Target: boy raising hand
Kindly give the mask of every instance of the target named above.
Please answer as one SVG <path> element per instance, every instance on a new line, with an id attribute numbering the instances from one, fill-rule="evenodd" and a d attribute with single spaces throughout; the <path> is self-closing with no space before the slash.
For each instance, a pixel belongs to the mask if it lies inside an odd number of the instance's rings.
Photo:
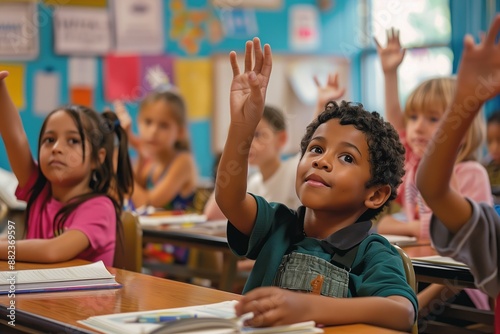
<path id="1" fill-rule="evenodd" d="M 360 104 L 328 102 L 325 110 L 308 127 L 301 143 L 301 156 L 296 175 L 296 192 L 303 205 L 296 211 L 278 203 L 269 203 L 261 197 L 246 193 L 247 171 L 249 149 L 256 128 L 263 114 L 266 92 L 272 66 L 272 54 L 268 44 L 262 49 L 258 38 L 246 43 L 244 72 L 240 73 L 234 51 L 230 55 L 233 77 L 230 98 L 231 119 L 228 136 L 218 169 L 216 184 L 216 201 L 229 221 L 227 232 L 229 245 L 236 254 L 257 260 L 244 289 L 245 295 L 235 309 L 238 315 L 253 311 L 255 317 L 247 323 L 254 326 L 272 326 L 312 320 L 325 325 L 364 323 L 407 331 L 415 321 L 417 306 L 416 296 L 406 280 L 402 261 L 397 251 L 382 236 L 369 233 L 371 221 L 395 195 L 404 173 L 404 150 L 393 127 L 382 120 L 378 114 L 367 112 Z M 252 69 L 252 56 L 256 59 Z"/>

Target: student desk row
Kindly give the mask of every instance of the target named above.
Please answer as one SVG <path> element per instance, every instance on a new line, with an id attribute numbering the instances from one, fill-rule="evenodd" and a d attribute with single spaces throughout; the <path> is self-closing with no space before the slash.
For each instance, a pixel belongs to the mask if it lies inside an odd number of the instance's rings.
<path id="1" fill-rule="evenodd" d="M 8 325 L 6 316 L 8 312 L 7 308 L 10 301 L 7 296 L 0 296 L 0 333 L 56 333 L 75 334 L 82 333 L 87 334 L 95 332 L 76 322 L 91 316 L 125 312 L 130 312 L 199 305 L 239 299 L 240 295 L 141 274 L 113 268 L 108 268 L 112 274 L 116 274 L 116 280 L 124 286 L 118 289 L 22 294 L 15 295 L 16 315 L 15 327 Z M 338 326 L 325 328 L 325 333 L 329 334 L 340 333 L 358 333 L 385 334 L 398 333 L 391 330 L 363 324 L 352 324 L 354 325 Z M 73 260 L 68 262 L 50 265 L 23 263 L 16 263 L 16 270 L 29 269 L 63 267 L 86 264 L 81 260 Z M 0 271 L 8 270 L 7 261 L 0 261 Z"/>

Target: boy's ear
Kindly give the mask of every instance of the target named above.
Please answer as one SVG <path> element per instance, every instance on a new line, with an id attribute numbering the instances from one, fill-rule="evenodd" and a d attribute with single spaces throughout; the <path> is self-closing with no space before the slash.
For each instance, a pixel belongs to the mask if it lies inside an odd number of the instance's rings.
<path id="1" fill-rule="evenodd" d="M 287 131 L 283 130 L 277 133 L 278 143 L 279 143 L 279 147 L 282 148 L 286 145 L 288 139 L 288 135 Z"/>
<path id="2" fill-rule="evenodd" d="M 365 206 L 368 208 L 373 209 L 377 209 L 384 205 L 385 202 L 387 201 L 391 194 L 391 187 L 388 185 L 380 185 L 382 186 L 377 186 L 371 187 L 369 194 L 368 192 L 368 197 L 365 201 Z"/>

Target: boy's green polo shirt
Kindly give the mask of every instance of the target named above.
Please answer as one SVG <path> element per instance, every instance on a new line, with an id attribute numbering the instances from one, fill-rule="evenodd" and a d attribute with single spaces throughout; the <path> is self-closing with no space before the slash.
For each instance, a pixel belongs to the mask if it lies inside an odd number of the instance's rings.
<path id="1" fill-rule="evenodd" d="M 371 234 L 366 237 L 366 227 L 368 222 L 357 222 L 333 234 L 324 240 L 304 237 L 303 232 L 304 207 L 300 207 L 297 212 L 279 203 L 269 203 L 261 197 L 253 195 L 257 203 L 257 216 L 255 225 L 250 237 L 243 235 L 229 222 L 227 232 L 229 246 L 235 254 L 257 260 L 244 288 L 244 293 L 261 286 L 271 286 L 283 256 L 293 251 L 314 255 L 329 261 L 333 255 L 323 249 L 333 248 L 341 251 L 351 248 L 361 241 L 349 275 L 349 297 L 359 297 L 374 296 L 385 297 L 393 295 L 397 295 L 405 297 L 411 301 L 417 314 L 418 306 L 416 296 L 413 290 L 407 283 L 402 260 L 396 249 L 384 238 L 377 234 Z M 322 246 L 326 242 L 331 246 Z"/>

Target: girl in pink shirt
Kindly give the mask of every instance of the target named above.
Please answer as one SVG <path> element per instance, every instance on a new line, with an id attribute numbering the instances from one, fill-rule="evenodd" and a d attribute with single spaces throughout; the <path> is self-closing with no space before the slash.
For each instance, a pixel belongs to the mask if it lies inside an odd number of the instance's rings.
<path id="1" fill-rule="evenodd" d="M 15 261 L 46 263 L 59 262 L 79 258 L 91 261 L 101 260 L 108 266 L 113 265 L 116 237 L 119 233 L 121 209 L 124 195 L 131 193 L 133 185 L 132 173 L 127 148 L 127 136 L 118 123 L 116 116 L 111 112 L 99 113 L 86 107 L 74 106 L 56 109 L 47 116 L 41 128 L 38 146 L 38 163 L 33 160 L 21 119 L 8 93 L 5 82 L 8 73 L 0 70 L 0 132 L 5 145 L 11 167 L 19 182 L 16 197 L 27 202 L 25 224 L 26 240 L 21 240 L 21 235 L 15 234 L 15 240 L 0 240 L 0 259 L 9 259 L 8 254 L 15 254 Z M 113 154 L 116 138 L 118 138 L 118 161 L 116 171 L 113 167 Z"/>

